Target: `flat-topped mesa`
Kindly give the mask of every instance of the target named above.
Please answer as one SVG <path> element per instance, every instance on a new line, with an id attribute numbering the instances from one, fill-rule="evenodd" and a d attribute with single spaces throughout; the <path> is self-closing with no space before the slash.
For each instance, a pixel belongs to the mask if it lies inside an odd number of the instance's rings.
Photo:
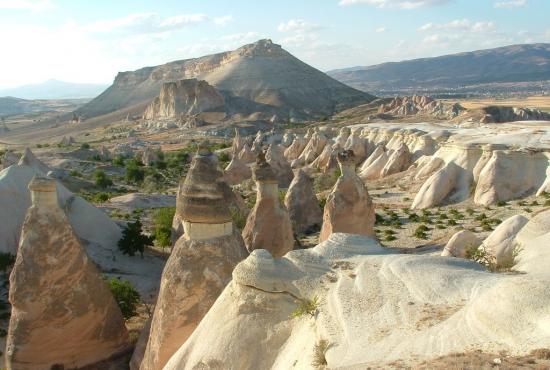
<path id="1" fill-rule="evenodd" d="M 375 237 L 374 228 L 375 217 L 374 206 L 366 188 L 361 180 L 355 172 L 356 159 L 352 150 L 347 150 L 338 153 L 337 159 L 341 170 L 341 175 L 337 181 L 326 202 L 323 215 L 323 223 L 319 238 L 320 242 L 324 241 L 333 233 L 341 232 L 353 234 L 366 235 L 371 237 Z"/>
<path id="2" fill-rule="evenodd" d="M 32 196 L 32 205 L 28 210 L 23 225 L 15 264 L 10 277 L 9 299 L 12 309 L 6 345 L 6 365 L 8 369 L 42 370 L 55 367 L 66 368 L 78 368 L 97 363 L 126 351 L 129 345 L 128 336 L 120 310 L 96 266 L 89 258 L 64 213 L 58 205 L 56 180 L 48 178 L 33 177 L 29 185 Z"/>
<path id="3" fill-rule="evenodd" d="M 182 194 L 179 204 L 178 214 L 183 223 L 184 233 L 188 239 L 194 239 L 198 240 L 221 237 L 232 234 L 232 218 L 219 187 L 218 180 L 220 176 L 215 155 L 206 149 L 200 147 L 191 166 L 181 190 Z"/>
<path id="4" fill-rule="evenodd" d="M 247 221 L 242 233 L 247 249 L 250 252 L 256 249 L 266 249 L 275 257 L 281 257 L 294 248 L 294 243 L 292 227 L 288 212 L 280 203 L 278 192 L 277 177 L 271 166 L 266 161 L 264 153 L 260 153 L 253 169 L 253 177 L 257 186 L 257 199 L 254 207 L 247 219 Z"/>
<path id="5" fill-rule="evenodd" d="M 221 173 L 218 169 L 216 156 L 206 149 L 200 147 L 192 162 L 190 169 L 184 182 L 181 186 L 181 193 L 176 214 L 183 224 L 184 234 L 177 241 L 163 271 L 157 303 L 151 321 L 150 331 L 145 348 L 140 346 L 141 351 L 134 352 L 132 364 L 142 370 L 160 370 L 179 347 L 184 344 L 230 280 L 233 268 L 248 255 L 242 237 L 234 227 L 228 206 L 229 202 L 224 194 L 220 181 Z"/>

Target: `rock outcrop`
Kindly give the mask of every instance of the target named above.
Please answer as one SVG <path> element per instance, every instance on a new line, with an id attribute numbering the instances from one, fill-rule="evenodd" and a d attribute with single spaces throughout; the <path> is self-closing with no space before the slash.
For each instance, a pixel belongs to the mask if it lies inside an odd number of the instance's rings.
<path id="1" fill-rule="evenodd" d="M 346 234 L 333 234 L 324 242 L 310 249 L 292 251 L 280 260 L 261 250 L 255 251 L 234 270 L 232 280 L 192 335 L 167 364 L 166 370 L 208 368 L 311 369 L 314 361 L 324 362 L 327 368 L 365 369 L 401 366 L 415 368 L 416 361 L 432 364 L 438 356 L 467 353 L 474 349 L 490 354 L 505 351 L 512 356 L 525 355 L 538 348 L 550 348 L 547 324 L 550 299 L 548 264 L 550 260 L 550 210 L 534 217 L 515 237 L 522 248 L 515 268 L 522 274 L 495 274 L 470 261 L 425 255 L 393 253 L 371 238 Z M 299 317 L 293 315 L 300 303 L 309 309 Z"/>
<path id="2" fill-rule="evenodd" d="M 184 234 L 176 243 L 163 272 L 157 302 L 151 323 L 149 338 L 140 367 L 143 370 L 161 370 L 171 356 L 188 338 L 230 280 L 233 268 L 248 255 L 240 235 L 233 225 L 230 213 L 218 184 L 219 173 L 215 156 L 206 150 L 200 148 L 183 183 L 179 213 L 183 224 Z M 135 353 L 134 357 L 140 357 L 140 353 Z"/>
<path id="3" fill-rule="evenodd" d="M 255 165 L 253 169 L 253 178 L 256 182 L 257 190 L 256 202 L 252 210 L 247 219 L 246 224 L 242 232 L 244 241 L 249 252 L 258 249 L 265 249 L 271 253 L 274 257 L 281 257 L 293 249 L 294 243 L 292 226 L 287 209 L 280 203 L 277 182 L 277 178 L 272 168 L 265 160 L 265 157 L 262 152 L 258 157 Z"/>
<path id="4" fill-rule="evenodd" d="M 144 118 L 149 120 L 166 118 L 175 119 L 179 119 L 199 113 L 216 110 L 224 110 L 225 100 L 222 94 L 214 87 L 209 84 L 205 81 L 193 78 L 170 82 L 164 82 L 161 88 L 159 96 L 154 99 L 145 111 Z"/>
<path id="5" fill-rule="evenodd" d="M 247 163 L 236 156 L 234 156 L 224 170 L 224 175 L 226 180 L 230 185 L 234 185 L 239 184 L 243 181 L 251 178 L 252 174 L 251 168 L 247 164 Z"/>
<path id="6" fill-rule="evenodd" d="M 237 157 L 242 161 L 245 163 L 252 163 L 255 161 L 256 155 L 251 149 L 249 145 L 245 143 L 242 148 Z"/>
<path id="7" fill-rule="evenodd" d="M 441 101 L 437 101 L 427 96 L 420 96 L 414 95 L 411 97 L 396 97 L 389 103 L 380 105 L 378 112 L 380 114 L 387 114 L 399 116 L 407 116 L 419 114 L 423 114 L 450 119 L 457 116 L 466 110 L 459 103 L 451 104 L 446 104 Z"/>
<path id="8" fill-rule="evenodd" d="M 298 170 L 289 188 L 284 200 L 285 206 L 288 211 L 293 228 L 294 233 L 298 235 L 305 233 L 313 229 L 321 226 L 323 219 L 323 214 L 313 188 L 313 180 L 302 170 Z"/>
<path id="9" fill-rule="evenodd" d="M 319 238 L 320 242 L 324 241 L 333 233 L 346 233 L 363 235 L 374 237 L 375 235 L 374 231 L 375 213 L 372 201 L 365 186 L 359 177 L 355 174 L 355 168 L 356 164 L 353 152 L 348 150 L 338 154 L 338 161 L 340 166 L 341 174 L 327 199 L 323 214 L 323 223 Z"/>
<path id="10" fill-rule="evenodd" d="M 386 163 L 380 173 L 380 177 L 385 177 L 397 173 L 401 172 L 405 170 L 410 166 L 411 162 L 411 154 L 407 146 L 404 142 L 399 147 L 391 153 Z"/>
<path id="11" fill-rule="evenodd" d="M 128 347 L 128 336 L 120 310 L 94 263 L 89 259 L 59 205 L 55 180 L 35 177 L 28 186 L 32 194 L 32 207 L 28 210 L 23 227 L 16 262 L 10 277 L 10 289 L 9 298 L 12 309 L 6 349 L 6 364 L 9 369 L 41 370 L 56 367 L 75 368 L 93 364 L 125 351 Z"/>
<path id="12" fill-rule="evenodd" d="M 520 251 L 516 251 L 517 245 L 515 238 L 522 228 L 528 223 L 529 219 L 522 215 L 516 215 L 507 219 L 497 226 L 493 232 L 483 241 L 481 248 L 492 258 L 494 263 L 501 266 L 506 265 L 510 266 L 513 265 L 514 254 Z"/>

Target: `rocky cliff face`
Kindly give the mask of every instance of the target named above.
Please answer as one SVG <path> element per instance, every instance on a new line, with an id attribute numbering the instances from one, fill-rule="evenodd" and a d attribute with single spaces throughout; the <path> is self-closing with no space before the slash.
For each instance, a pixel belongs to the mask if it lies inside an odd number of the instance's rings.
<path id="1" fill-rule="evenodd" d="M 277 109 L 285 118 L 292 117 L 301 118 L 318 115 L 326 115 L 345 108 L 372 100 L 372 96 L 349 87 L 333 79 L 299 60 L 270 40 L 261 40 L 232 51 L 191 59 L 172 62 L 160 66 L 143 68 L 136 71 L 119 73 L 114 82 L 106 91 L 81 109 L 80 112 L 88 117 L 95 116 L 146 103 L 157 96 L 162 85 L 166 82 L 195 78 L 207 81 L 221 92 L 231 94 L 239 103 L 240 107 L 253 105 L 255 109 Z"/>
<path id="2" fill-rule="evenodd" d="M 162 85 L 159 96 L 155 97 L 145 111 L 144 116 L 145 119 L 180 118 L 204 112 L 216 110 L 224 110 L 225 99 L 217 90 L 207 82 L 193 78 L 171 82 L 167 82 Z"/>

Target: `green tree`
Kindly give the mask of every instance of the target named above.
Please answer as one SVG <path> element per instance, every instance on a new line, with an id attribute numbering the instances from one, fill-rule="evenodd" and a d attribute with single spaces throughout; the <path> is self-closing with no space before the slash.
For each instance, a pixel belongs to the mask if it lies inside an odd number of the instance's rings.
<path id="1" fill-rule="evenodd" d="M 158 245 L 162 247 L 171 246 L 171 237 L 172 223 L 175 213 L 175 207 L 165 207 L 157 210 L 154 216 L 154 223 L 155 227 L 154 232 L 154 237 Z"/>
<path id="2" fill-rule="evenodd" d="M 127 320 L 132 317 L 136 315 L 137 311 L 137 306 L 140 301 L 140 295 L 130 283 L 129 281 L 117 279 L 118 278 L 110 278 L 112 279 L 107 279 L 107 283 L 120 309 L 125 320 Z"/>
<path id="3" fill-rule="evenodd" d="M 135 222 L 130 222 L 122 232 L 122 238 L 118 242 L 118 248 L 125 254 L 130 256 L 134 256 L 138 251 L 143 259 L 144 248 L 148 245 L 152 245 L 153 241 L 153 238 L 142 233 L 142 225 L 139 218 L 134 221 Z"/>
<path id="4" fill-rule="evenodd" d="M 109 186 L 112 186 L 113 184 L 112 180 L 108 178 L 104 171 L 100 170 L 96 170 L 93 175 L 94 181 L 96 185 L 97 186 L 101 188 L 105 188 Z"/>

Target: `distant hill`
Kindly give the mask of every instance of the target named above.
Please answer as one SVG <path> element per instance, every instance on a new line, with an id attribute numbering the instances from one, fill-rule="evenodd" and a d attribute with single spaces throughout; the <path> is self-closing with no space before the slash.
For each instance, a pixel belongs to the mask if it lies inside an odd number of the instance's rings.
<path id="1" fill-rule="evenodd" d="M 52 79 L 39 84 L 28 85 L 7 89 L 0 90 L 0 97 L 8 97 L 6 96 L 16 97 L 22 99 L 70 99 L 93 98 L 95 97 L 105 90 L 109 86 L 102 84 L 86 84 L 65 82 Z"/>
<path id="2" fill-rule="evenodd" d="M 480 84 L 489 89 L 492 85 L 507 84 L 509 89 L 511 83 L 531 83 L 535 89 L 538 81 L 550 80 L 550 44 L 539 43 L 509 46 L 442 56 L 387 63 L 365 67 L 357 67 L 335 70 L 326 73 L 332 77 L 344 83 L 361 90 L 376 93 L 387 91 L 430 91 L 460 89 L 470 86 L 474 89 Z"/>
<path id="3" fill-rule="evenodd" d="M 242 111 L 276 112 L 282 118 L 293 118 L 300 119 L 331 114 L 349 107 L 370 101 L 373 97 L 339 82 L 301 61 L 270 40 L 260 40 L 232 51 L 191 59 L 181 60 L 154 67 L 147 67 L 131 72 L 122 72 L 117 75 L 113 84 L 102 94 L 83 107 L 77 112 L 87 117 L 92 117 L 135 107 L 143 112 L 145 105 L 158 95 L 163 83 L 185 79 L 195 78 L 205 80 L 223 94 L 226 100 L 231 102 L 238 115 Z"/>

